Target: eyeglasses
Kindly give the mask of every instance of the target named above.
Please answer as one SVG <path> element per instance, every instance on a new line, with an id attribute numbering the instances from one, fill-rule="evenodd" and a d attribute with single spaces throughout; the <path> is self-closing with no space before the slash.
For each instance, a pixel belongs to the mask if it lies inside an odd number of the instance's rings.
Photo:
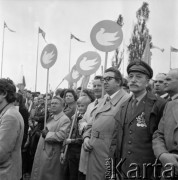
<path id="1" fill-rule="evenodd" d="M 102 79 L 106 82 L 109 82 L 110 80 L 115 79 L 115 77 L 107 76 L 109 77 L 105 77 Z"/>
<path id="2" fill-rule="evenodd" d="M 53 102 L 52 101 L 51 105 L 57 105 L 61 103 Z"/>

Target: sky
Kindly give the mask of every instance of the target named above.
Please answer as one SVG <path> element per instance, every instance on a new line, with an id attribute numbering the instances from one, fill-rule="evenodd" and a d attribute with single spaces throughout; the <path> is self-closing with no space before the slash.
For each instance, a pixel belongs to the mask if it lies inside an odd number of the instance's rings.
<path id="1" fill-rule="evenodd" d="M 127 75 L 126 70 L 128 62 L 128 56 L 127 47 L 133 31 L 133 25 L 137 22 L 136 15 L 136 11 L 142 6 L 143 2 L 147 2 L 149 4 L 150 16 L 147 25 L 154 45 L 166 49 L 163 53 L 157 49 L 151 49 L 152 54 L 151 65 L 155 75 L 160 72 L 167 73 L 170 67 L 170 55 L 171 59 L 172 68 L 178 68 L 178 53 L 170 53 L 170 46 L 178 48 L 178 0 L 91 0 L 0 0 L 0 56 L 2 62 L 3 26 L 5 21 L 8 27 L 15 31 L 14 33 L 5 29 L 4 37 L 3 66 L 2 77 L 9 77 L 17 84 L 23 68 L 23 72 L 26 82 L 26 88 L 32 91 L 35 91 L 36 66 L 37 58 L 38 56 L 37 91 L 44 93 L 46 92 L 47 78 L 47 70 L 42 67 L 40 62 L 40 58 L 42 51 L 47 44 L 40 34 L 39 38 L 38 55 L 37 57 L 38 27 L 40 27 L 46 34 L 46 41 L 55 45 L 58 51 L 58 56 L 56 62 L 49 70 L 49 84 L 48 89 L 55 90 L 57 86 L 68 73 L 69 65 L 69 58 L 71 63 L 71 69 L 80 55 L 88 51 L 96 51 L 100 54 L 102 61 L 102 65 L 104 65 L 105 53 L 95 49 L 90 40 L 90 32 L 95 24 L 103 20 L 111 20 L 116 21 L 120 13 L 124 17 L 123 34 L 123 40 L 121 46 L 125 48 L 124 61 L 121 66 L 121 73 L 125 76 Z M 108 63 L 107 67 L 111 67 L 111 62 L 114 52 L 108 52 Z M 74 39 L 70 40 L 70 35 L 71 33 L 86 43 L 79 42 Z M 67 81 L 63 81 L 60 86 L 62 88 L 67 88 L 68 86 Z M 101 69 L 99 68 L 95 75 L 101 74 Z"/>

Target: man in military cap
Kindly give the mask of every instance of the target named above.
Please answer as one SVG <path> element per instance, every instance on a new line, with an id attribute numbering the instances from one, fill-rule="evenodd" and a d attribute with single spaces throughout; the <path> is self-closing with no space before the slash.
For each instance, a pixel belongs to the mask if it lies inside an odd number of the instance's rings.
<path id="1" fill-rule="evenodd" d="M 151 93 L 146 91 L 146 88 L 149 82 L 153 75 L 153 70 L 149 65 L 142 61 L 134 61 L 129 64 L 127 68 L 129 89 L 134 94 L 126 102 L 122 104 L 120 109 L 115 117 L 117 122 L 116 127 L 116 131 L 113 139 L 117 139 L 116 147 L 115 156 L 117 162 L 116 171 L 120 179 L 143 179 L 145 178 L 150 180 L 153 175 L 153 170 L 155 161 L 155 157 L 152 148 L 152 135 L 157 128 L 160 119 L 165 105 L 165 101 Z"/>

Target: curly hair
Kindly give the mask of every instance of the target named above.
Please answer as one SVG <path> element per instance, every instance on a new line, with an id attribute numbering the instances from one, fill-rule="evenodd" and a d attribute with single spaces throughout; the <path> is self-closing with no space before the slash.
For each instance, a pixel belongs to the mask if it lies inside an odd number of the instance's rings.
<path id="1" fill-rule="evenodd" d="M 81 92 L 85 93 L 90 99 L 92 103 L 95 99 L 95 97 L 93 91 L 89 89 L 82 89 L 84 90 Z"/>
<path id="2" fill-rule="evenodd" d="M 16 88 L 12 80 L 8 78 L 7 79 L 4 78 L 0 79 L 0 94 L 3 94 L 7 96 L 5 98 L 8 103 L 10 103 L 15 102 L 16 98 Z"/>
<path id="3" fill-rule="evenodd" d="M 75 101 L 77 101 L 78 98 L 77 95 L 73 89 L 66 89 L 63 97 L 65 98 L 67 93 L 71 93 L 73 96 Z"/>

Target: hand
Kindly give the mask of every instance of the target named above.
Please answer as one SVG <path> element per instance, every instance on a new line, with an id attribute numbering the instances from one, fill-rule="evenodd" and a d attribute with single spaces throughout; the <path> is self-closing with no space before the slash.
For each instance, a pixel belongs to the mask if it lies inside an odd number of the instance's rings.
<path id="1" fill-rule="evenodd" d="M 176 154 L 167 153 L 163 153 L 163 155 L 162 153 L 159 159 L 161 162 L 164 168 L 167 163 L 172 164 L 175 168 L 175 173 L 178 174 L 178 155 Z"/>
<path id="2" fill-rule="evenodd" d="M 69 139 L 69 138 L 65 140 L 65 145 L 67 145 L 71 143 L 72 141 L 72 139 Z"/>
<path id="3" fill-rule="evenodd" d="M 78 128 L 79 129 L 79 133 L 80 135 L 83 134 L 85 127 L 86 129 L 87 123 L 85 122 L 81 122 L 83 123 L 79 123 Z"/>
<path id="4" fill-rule="evenodd" d="M 61 165 L 62 164 L 64 164 L 65 160 L 65 158 L 64 153 L 61 153 L 60 158 Z"/>
<path id="5" fill-rule="evenodd" d="M 44 139 L 49 131 L 47 127 L 44 128 L 46 129 L 43 129 L 41 133 L 42 133 L 42 136 Z"/>
<path id="6" fill-rule="evenodd" d="M 88 137 L 87 136 L 84 140 L 83 146 L 85 151 L 90 151 L 94 148 L 90 145 L 90 138 Z"/>

